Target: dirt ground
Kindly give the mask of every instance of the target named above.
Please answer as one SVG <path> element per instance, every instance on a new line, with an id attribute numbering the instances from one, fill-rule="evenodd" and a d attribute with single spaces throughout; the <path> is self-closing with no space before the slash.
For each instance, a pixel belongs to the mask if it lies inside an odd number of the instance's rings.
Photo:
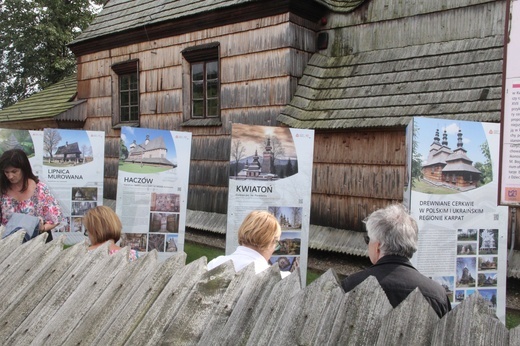
<path id="1" fill-rule="evenodd" d="M 371 265 L 368 258 L 357 256 L 350 256 L 346 255 L 314 250 L 309 250 L 308 267 L 313 270 L 324 272 L 332 267 L 340 279 L 351 274 L 362 270 Z M 225 248 L 225 239 L 220 235 L 203 232 L 195 232 L 191 231 L 186 233 L 186 240 L 223 249 Z M 520 311 L 520 279 L 508 278 L 506 290 L 506 308 Z"/>

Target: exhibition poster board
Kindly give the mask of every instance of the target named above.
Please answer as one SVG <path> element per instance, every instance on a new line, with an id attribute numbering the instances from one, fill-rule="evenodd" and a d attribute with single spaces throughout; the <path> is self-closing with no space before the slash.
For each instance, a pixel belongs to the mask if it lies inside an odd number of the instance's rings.
<path id="1" fill-rule="evenodd" d="M 85 240 L 83 221 L 83 217 L 87 210 L 103 204 L 104 164 L 105 133 L 100 131 L 53 129 L 46 128 L 43 132 L 42 147 L 42 178 L 48 185 L 55 197 L 59 200 L 66 222 L 66 227 L 56 227 L 52 232 L 54 238 L 66 235 L 64 242 L 68 246 Z"/>
<path id="2" fill-rule="evenodd" d="M 64 221 L 51 232 L 55 238 L 65 235 L 64 244 L 71 245 L 86 240 L 82 224 L 82 216 L 90 207 L 102 204 L 103 198 L 104 144 L 105 146 L 104 132 L 77 130 L 47 129 L 43 131 L 36 131 L 5 129 L 0 129 L 0 154 L 9 149 L 22 149 L 28 156 L 33 172 L 39 179 L 47 184 L 52 194 L 58 201 L 62 209 Z"/>
<path id="3" fill-rule="evenodd" d="M 305 286 L 308 250 L 314 138 L 314 131 L 310 130 L 279 127 L 233 124 L 232 129 L 226 243 L 226 254 L 232 254 L 238 245 L 238 228 L 247 214 L 254 210 L 267 210 L 277 218 L 282 228 L 279 250 L 275 251 L 268 263 L 272 264 L 277 263 L 282 271 L 294 271 L 299 266 L 302 278 L 302 285 Z"/>
<path id="4" fill-rule="evenodd" d="M 501 154 L 500 179 L 499 202 L 501 205 L 520 206 L 520 65 L 518 62 L 520 58 L 520 1 L 516 0 L 511 0 L 507 2 L 509 6 L 508 16 L 506 16 L 506 43 L 504 48 L 505 54 L 504 60 L 503 89 L 502 124 L 501 139 Z"/>
<path id="5" fill-rule="evenodd" d="M 415 117 L 410 125 L 413 130 L 412 143 L 406 143 L 412 146 L 412 153 L 409 157 L 408 168 L 411 191 L 409 207 L 412 216 L 417 220 L 419 229 L 418 250 L 411 261 L 420 272 L 436 281 L 444 287 L 453 307 L 477 291 L 496 312 L 497 316 L 504 322 L 506 294 L 508 207 L 497 205 L 500 132 L 500 124 L 442 119 Z"/>
<path id="6" fill-rule="evenodd" d="M 184 251 L 184 240 L 187 206 L 187 195 L 189 175 L 191 144 L 191 133 L 143 128 L 122 127 L 121 132 L 119 166 L 116 205 L 116 212 L 120 217 L 123 224 L 123 233 L 120 246 L 128 246 L 139 252 L 157 251 L 161 260 L 166 258 L 178 251 Z"/>

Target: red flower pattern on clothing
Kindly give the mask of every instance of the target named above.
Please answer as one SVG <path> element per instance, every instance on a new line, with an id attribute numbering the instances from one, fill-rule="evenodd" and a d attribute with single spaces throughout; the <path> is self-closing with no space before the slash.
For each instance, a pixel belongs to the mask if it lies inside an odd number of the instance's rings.
<path id="1" fill-rule="evenodd" d="M 37 183 L 34 194 L 28 199 L 23 201 L 19 201 L 5 194 L 0 197 L 0 205 L 2 213 L 1 223 L 5 225 L 13 213 L 21 213 L 43 218 L 45 223 L 56 224 L 61 222 L 63 218 L 61 208 L 58 202 L 51 193 L 47 185 L 41 181 Z"/>

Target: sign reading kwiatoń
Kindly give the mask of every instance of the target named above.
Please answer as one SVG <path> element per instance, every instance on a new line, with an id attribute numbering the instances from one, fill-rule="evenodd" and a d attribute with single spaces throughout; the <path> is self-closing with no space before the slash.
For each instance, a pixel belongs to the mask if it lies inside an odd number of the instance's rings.
<path id="1" fill-rule="evenodd" d="M 313 130 L 294 129 L 282 127 L 257 126 L 233 124 L 231 148 L 226 246 L 226 254 L 233 253 L 238 245 L 238 229 L 247 214 L 254 210 L 267 210 L 278 219 L 282 229 L 279 249 L 275 251 L 269 260 L 270 264 L 278 263 L 280 270 L 292 272 L 299 266 L 303 287 L 306 281 L 306 276 L 310 211 L 314 134 Z"/>

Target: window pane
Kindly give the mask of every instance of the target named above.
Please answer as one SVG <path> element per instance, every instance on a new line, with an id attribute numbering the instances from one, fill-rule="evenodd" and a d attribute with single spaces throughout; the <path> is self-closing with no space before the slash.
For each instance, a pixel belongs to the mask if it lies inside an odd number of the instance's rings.
<path id="1" fill-rule="evenodd" d="M 126 106 L 130 104 L 130 97 L 129 92 L 124 92 L 122 91 L 120 95 L 121 96 L 120 101 L 120 105 L 122 106 Z"/>
<path id="2" fill-rule="evenodd" d="M 207 79 L 214 79 L 218 78 L 218 61 L 214 61 L 212 62 L 208 62 L 206 66 L 206 69 Z"/>
<path id="3" fill-rule="evenodd" d="M 138 89 L 138 85 L 137 82 L 138 82 L 137 78 L 137 74 L 131 74 L 130 77 L 130 88 L 134 90 Z"/>
<path id="4" fill-rule="evenodd" d="M 119 75 L 119 121 L 123 122 L 134 121 L 139 121 L 139 92 L 138 77 L 137 73 L 130 73 L 132 74 Z"/>
<path id="5" fill-rule="evenodd" d="M 214 117 L 218 116 L 218 99 L 208 99 L 207 104 L 207 116 L 210 117 Z"/>
<path id="6" fill-rule="evenodd" d="M 120 89 L 121 91 L 125 91 L 129 89 L 129 81 L 127 77 L 128 76 L 120 76 Z"/>
<path id="7" fill-rule="evenodd" d="M 202 82 L 194 82 L 193 85 L 193 91 L 192 97 L 194 100 L 199 99 L 203 99 L 204 95 L 203 84 Z"/>
<path id="8" fill-rule="evenodd" d="M 136 91 L 131 91 L 130 93 L 129 91 L 130 97 L 129 104 L 132 105 L 138 105 L 138 92 Z"/>
<path id="9" fill-rule="evenodd" d="M 203 117 L 204 115 L 204 101 L 202 100 L 194 100 L 193 102 L 193 106 L 192 113 L 193 117 Z"/>
<path id="10" fill-rule="evenodd" d="M 199 64 L 193 64 L 192 67 L 192 81 L 201 81 L 204 79 L 203 70 L 203 64 L 201 63 L 197 63 Z"/>
<path id="11" fill-rule="evenodd" d="M 126 107 L 121 107 L 120 112 L 120 120 L 123 121 L 128 121 L 129 119 L 129 109 Z"/>
<path id="12" fill-rule="evenodd" d="M 135 121 L 139 120 L 138 119 L 139 111 L 138 112 L 138 107 L 134 106 L 130 108 L 130 120 Z"/>
<path id="13" fill-rule="evenodd" d="M 218 82 L 216 81 L 208 81 L 207 96 L 208 98 L 212 98 L 217 96 L 218 94 Z"/>

